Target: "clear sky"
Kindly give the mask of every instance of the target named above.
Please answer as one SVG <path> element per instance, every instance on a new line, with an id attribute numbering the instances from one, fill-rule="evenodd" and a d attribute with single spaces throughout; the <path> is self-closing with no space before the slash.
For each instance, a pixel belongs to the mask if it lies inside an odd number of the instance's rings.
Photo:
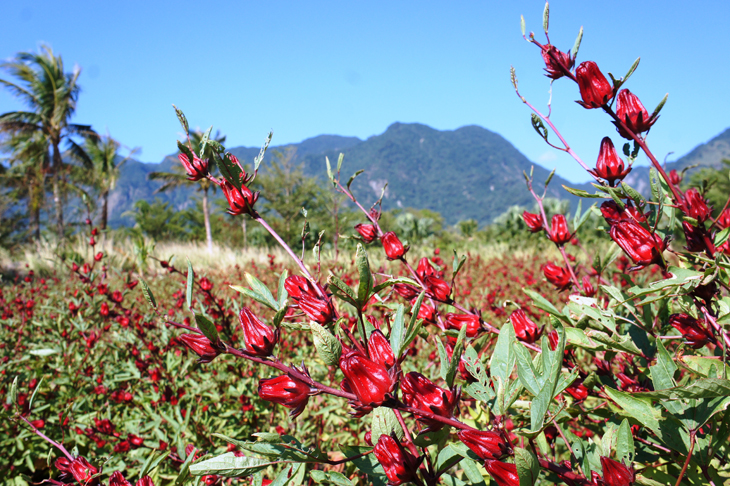
<path id="1" fill-rule="evenodd" d="M 382 133 L 393 122 L 419 122 L 444 131 L 475 123 L 502 135 L 533 161 L 540 163 L 573 181 L 589 180 L 574 161 L 546 146 L 530 127 L 529 112 L 516 96 L 509 81 L 509 67 L 514 64 L 524 96 L 544 108 L 550 89 L 537 48 L 522 41 L 518 20 L 523 13 L 528 27 L 542 40 L 541 16 L 544 4 L 541 0 L 497 1 L 254 1 L 206 2 L 178 1 L 72 2 L 19 0 L 4 3 L 0 31 L 0 59 L 10 59 L 19 51 L 33 51 L 44 41 L 61 54 L 69 69 L 76 63 L 84 69 L 79 81 L 83 88 L 74 122 L 93 125 L 96 130 L 109 133 L 127 147 L 141 147 L 138 159 L 152 163 L 175 151 L 175 141 L 182 133 L 170 104 L 182 107 L 193 127 L 207 128 L 211 124 L 228 136 L 228 146 L 259 146 L 271 128 L 274 132 L 273 145 L 295 143 L 324 133 L 365 138 Z M 571 47 L 581 25 L 586 32 L 577 61 L 595 60 L 602 70 L 621 77 L 639 55 L 642 63 L 627 86 L 652 110 L 668 91 L 670 98 L 648 140 L 659 158 L 675 159 L 729 127 L 730 66 L 726 31 L 730 20 L 730 2 L 701 0 L 691 2 L 618 0 L 611 2 L 551 1 L 551 41 L 564 51 Z M 610 134 L 618 144 L 618 134 L 600 110 L 585 110 L 572 101 L 579 98 L 576 84 L 562 79 L 553 86 L 553 120 L 583 159 L 594 164 L 601 138 Z M 8 92 L 0 90 L 0 113 L 22 108 Z"/>

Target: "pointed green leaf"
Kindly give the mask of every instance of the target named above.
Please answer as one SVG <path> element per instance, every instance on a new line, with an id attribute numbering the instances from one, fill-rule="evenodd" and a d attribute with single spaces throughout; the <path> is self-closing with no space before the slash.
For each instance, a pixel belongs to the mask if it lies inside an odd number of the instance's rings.
<path id="1" fill-rule="evenodd" d="M 172 104 L 173 107 L 176 113 L 178 119 L 181 125 L 184 130 L 186 135 L 190 134 L 189 133 L 189 125 L 187 120 L 184 114 L 181 110 L 176 107 L 176 105 Z"/>
<path id="2" fill-rule="evenodd" d="M 140 279 L 141 286 L 144 296 L 148 303 L 153 309 L 157 309 L 156 301 L 153 295 L 146 282 L 142 279 Z"/>
<path id="3" fill-rule="evenodd" d="M 571 56 L 574 60 L 577 56 L 582 39 L 583 35 L 583 27 L 581 26 L 580 30 L 573 47 L 571 50 Z"/>
<path id="4" fill-rule="evenodd" d="M 357 248 L 355 261 L 357 266 L 360 280 L 358 287 L 357 299 L 361 309 L 365 307 L 369 298 L 370 294 L 373 289 L 373 279 L 369 264 L 368 255 L 362 244 L 358 243 Z"/>
<path id="5" fill-rule="evenodd" d="M 215 326 L 211 321 L 201 314 L 194 313 L 195 320 L 198 327 L 208 340 L 212 343 L 217 343 L 219 340 L 218 332 Z"/>
<path id="6" fill-rule="evenodd" d="M 189 468 L 192 475 L 198 476 L 214 474 L 224 477 L 233 477 L 244 478 L 256 472 L 264 469 L 275 463 L 260 458 L 249 456 L 236 457 L 233 452 L 228 452 L 219 456 L 194 464 Z"/>
<path id="7" fill-rule="evenodd" d="M 393 410 L 385 407 L 377 407 L 373 413 L 371 425 L 371 439 L 374 445 L 377 443 L 381 435 L 386 435 L 390 436 L 394 432 L 399 439 L 403 439 L 404 435 L 404 432 Z"/>
<path id="8" fill-rule="evenodd" d="M 333 334 L 324 327 L 314 321 L 310 321 L 310 328 L 312 332 L 314 344 L 318 354 L 327 366 L 336 366 L 339 364 L 339 360 L 342 350 L 341 344 Z"/>
<path id="9" fill-rule="evenodd" d="M 527 449 L 519 448 L 514 449 L 515 457 L 515 462 L 520 486 L 534 486 L 539 476 L 540 470 L 540 466 L 536 456 Z"/>
<path id="10" fill-rule="evenodd" d="M 257 172 L 264 158 L 265 154 L 272 139 L 273 135 L 273 131 L 270 131 L 266 139 L 264 144 L 260 150 L 259 154 L 256 157 L 254 161 L 254 171 Z"/>
<path id="11" fill-rule="evenodd" d="M 187 271 L 186 294 L 186 302 L 188 309 L 192 309 L 192 299 L 194 278 L 194 274 L 192 265 L 189 259 L 187 259 Z"/>

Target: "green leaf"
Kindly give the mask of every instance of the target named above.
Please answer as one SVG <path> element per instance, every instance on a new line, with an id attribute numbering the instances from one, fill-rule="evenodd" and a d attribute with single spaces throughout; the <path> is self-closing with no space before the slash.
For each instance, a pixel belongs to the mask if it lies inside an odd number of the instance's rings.
<path id="1" fill-rule="evenodd" d="M 639 64 L 640 60 L 639 56 L 634 62 L 630 68 L 627 73 L 622 79 L 622 84 L 623 84 L 627 81 L 637 68 Z"/>
<path id="2" fill-rule="evenodd" d="M 146 282 L 142 279 L 139 279 L 144 296 L 148 303 L 153 309 L 157 309 L 156 301 L 153 295 Z"/>
<path id="3" fill-rule="evenodd" d="M 158 456 L 154 450 L 152 450 L 140 471 L 138 478 L 140 479 L 145 476 L 150 474 L 158 465 L 170 455 L 172 451 L 170 450 L 164 452 Z"/>
<path id="4" fill-rule="evenodd" d="M 633 395 L 644 399 L 665 399 L 672 400 L 702 398 L 730 397 L 730 380 L 715 378 L 700 378 L 685 385 L 657 391 L 649 392 L 637 392 Z"/>
<path id="5" fill-rule="evenodd" d="M 269 146 L 273 136 L 273 131 L 270 131 L 259 153 L 254 160 L 254 171 L 257 172 L 264 158 L 266 152 Z"/>
<path id="6" fill-rule="evenodd" d="M 37 393 L 39 389 L 43 382 L 43 378 L 41 378 L 35 388 L 28 403 L 28 406 L 29 414 L 31 410 L 32 412 L 32 406 Z"/>
<path id="7" fill-rule="evenodd" d="M 544 31 L 547 35 L 548 32 L 549 24 L 549 2 L 546 1 L 543 14 L 543 27 Z M 522 484 L 521 482 L 521 486 L 523 486 Z"/>
<path id="8" fill-rule="evenodd" d="M 401 348 L 403 344 L 405 335 L 405 309 L 402 304 L 398 304 L 392 323 L 390 335 L 390 344 L 397 360 L 400 356 Z"/>
<path id="9" fill-rule="evenodd" d="M 333 334 L 324 327 L 314 321 L 310 321 L 310 328 L 312 332 L 314 344 L 318 354 L 327 366 L 335 366 L 339 364 L 339 360 L 342 350 L 341 344 Z"/>
<path id="10" fill-rule="evenodd" d="M 439 356 L 440 366 L 440 377 L 444 380 L 446 380 L 450 363 L 448 359 L 448 355 L 444 346 L 440 339 L 436 338 L 435 339 Z"/>
<path id="11" fill-rule="evenodd" d="M 181 110 L 177 108 L 175 104 L 172 104 L 173 107 L 176 113 L 178 119 L 181 125 L 184 130 L 186 135 L 190 134 L 189 133 L 189 125 L 187 120 L 184 114 Z"/>
<path id="12" fill-rule="evenodd" d="M 334 286 L 329 288 L 339 297 L 354 306 L 358 306 L 358 297 L 354 290 L 350 287 L 344 282 L 336 276 L 330 272 L 328 279 L 328 283 Z"/>
<path id="13" fill-rule="evenodd" d="M 17 395 L 18 397 L 17 388 L 18 376 L 16 376 L 13 381 L 10 388 L 7 399 L 7 403 L 15 405 L 17 405 Z"/>
<path id="14" fill-rule="evenodd" d="M 632 464 L 635 456 L 635 449 L 633 437 L 631 430 L 631 425 L 627 419 L 624 418 L 618 430 L 616 445 L 616 459 L 619 463 L 625 460 L 625 464 Z"/>
<path id="15" fill-rule="evenodd" d="M 325 157 L 326 161 L 326 166 L 327 174 L 329 179 L 334 182 L 334 175 L 332 171 L 330 162 L 328 157 L 327 156 Z"/>
<path id="16" fill-rule="evenodd" d="M 603 344 L 610 349 L 625 352 L 639 356 L 643 356 L 642 351 L 637 346 L 629 335 L 610 335 L 604 332 L 595 330 L 590 330 L 585 333 L 588 338 Z"/>
<path id="17" fill-rule="evenodd" d="M 507 382 L 514 368 L 517 357 L 512 344 L 516 343 L 516 338 L 514 328 L 510 323 L 502 327 L 498 336 L 497 342 L 489 362 L 489 369 L 493 377 L 499 377 L 503 382 Z M 520 346 L 523 350 L 527 353 L 524 347 Z"/>
<path id="18" fill-rule="evenodd" d="M 389 279 L 379 284 L 373 288 L 372 292 L 377 293 L 386 288 L 395 284 L 400 283 L 411 285 L 417 287 L 421 286 L 416 281 L 410 278 L 404 277 L 398 277 L 396 278 Z"/>
<path id="19" fill-rule="evenodd" d="M 640 207 L 645 206 L 646 202 L 645 198 L 637 191 L 627 184 L 626 182 L 622 181 L 621 184 L 622 187 L 628 196 Z"/>
<path id="20" fill-rule="evenodd" d="M 338 157 L 337 169 L 337 173 L 339 174 L 341 169 L 344 158 L 344 153 L 340 153 Z"/>
<path id="21" fill-rule="evenodd" d="M 464 255 L 459 257 L 454 249 L 454 258 L 452 268 L 452 280 L 455 279 L 465 263 L 468 256 Z"/>
<path id="22" fill-rule="evenodd" d="M 730 227 L 724 229 L 717 234 L 715 238 L 714 244 L 716 247 L 721 245 L 727 241 L 730 236 Z"/>
<path id="23" fill-rule="evenodd" d="M 51 348 L 44 348 L 40 349 L 35 349 L 28 351 L 28 353 L 34 356 L 44 357 L 59 353 L 59 351 L 55 349 Z"/>
<path id="24" fill-rule="evenodd" d="M 210 135 L 212 131 L 213 126 L 211 125 L 205 132 L 201 138 L 199 154 L 200 159 L 206 159 L 206 152 L 207 146 L 210 140 Z M 189 160 L 192 162 L 192 159 Z"/>
<path id="25" fill-rule="evenodd" d="M 533 453 L 528 450 L 521 448 L 517 448 L 514 450 L 515 456 L 515 463 L 519 479 L 519 486 L 534 486 L 539 476 L 540 468 L 537 458 Z"/>
<path id="26" fill-rule="evenodd" d="M 573 47 L 572 48 L 571 52 L 571 56 L 574 60 L 577 56 L 582 39 L 583 35 L 583 27 L 581 26 L 580 30 Z"/>
<path id="27" fill-rule="evenodd" d="M 379 407 L 374 410 L 371 425 L 371 439 L 373 444 L 377 444 L 378 441 L 381 435 L 386 435 L 390 436 L 394 432 L 400 441 L 404 436 L 404 432 L 393 410 L 386 407 Z"/>
<path id="28" fill-rule="evenodd" d="M 583 198 L 603 198 L 603 196 L 599 194 L 591 194 L 584 190 L 580 189 L 571 188 L 567 186 L 563 185 L 562 186 L 565 190 L 571 194 Z"/>
<path id="29" fill-rule="evenodd" d="M 267 287 L 261 281 L 251 274 L 246 272 L 245 277 L 251 289 L 265 300 L 265 305 L 266 305 L 274 310 L 279 310 L 279 304 Z"/>
<path id="30" fill-rule="evenodd" d="M 531 113 L 531 123 L 534 130 L 546 141 L 548 140 L 548 131 L 540 117 L 534 113 Z M 545 182 L 549 182 L 549 179 Z"/>
<path id="31" fill-rule="evenodd" d="M 661 390 L 671 388 L 677 385 L 673 376 L 678 369 L 671 356 L 665 347 L 662 340 L 658 339 L 656 340 L 657 350 L 657 361 L 655 365 L 650 366 L 650 371 L 653 385 L 655 390 Z"/>
<path id="32" fill-rule="evenodd" d="M 562 320 L 568 320 L 568 318 L 555 308 L 553 304 L 551 303 L 540 294 L 530 289 L 523 288 L 523 292 L 533 299 L 533 304 L 537 307 Z"/>
<path id="33" fill-rule="evenodd" d="M 233 452 L 228 452 L 219 456 L 194 464 L 189 468 L 192 475 L 199 476 L 213 474 L 230 478 L 234 477 L 243 478 L 262 470 L 275 463 L 260 458 L 249 456 L 236 457 Z"/>
<path id="34" fill-rule="evenodd" d="M 413 439 L 414 444 L 419 447 L 428 447 L 439 443 L 449 436 L 450 431 L 450 427 L 444 427 L 437 431 L 426 430 L 422 431 L 415 437 Z"/>
<path id="35" fill-rule="evenodd" d="M 192 299 L 194 278 L 194 274 L 192 265 L 189 259 L 187 259 L 187 271 L 186 294 L 186 302 L 188 309 L 192 309 Z"/>
<path id="36" fill-rule="evenodd" d="M 206 338 L 214 345 L 219 342 L 219 338 L 217 330 L 214 324 L 202 314 L 194 313 L 195 320 L 198 327 Z"/>
<path id="37" fill-rule="evenodd" d="M 464 346 L 464 340 L 466 336 L 467 326 L 465 323 L 460 330 L 456 343 L 454 346 L 452 354 L 452 358 L 447 371 L 445 382 L 450 389 L 453 385 Z"/>
<path id="38" fill-rule="evenodd" d="M 310 476 L 316 483 L 320 483 L 331 484 L 337 486 L 352 486 L 353 482 L 343 474 L 335 471 L 330 471 L 312 470 L 310 472 Z"/>
<path id="39" fill-rule="evenodd" d="M 357 299 L 360 309 L 364 308 L 368 301 L 370 294 L 373 289 L 373 280 L 367 253 L 362 244 L 358 243 L 357 246 L 356 255 L 355 259 L 360 278 L 358 288 Z"/>
<path id="40" fill-rule="evenodd" d="M 288 293 L 285 287 L 285 282 L 288 276 L 288 271 L 284 270 L 280 276 L 279 280 L 277 293 L 278 299 L 278 306 L 280 311 L 286 309 L 286 301 L 288 297 Z"/>
<path id="41" fill-rule="evenodd" d="M 184 484 L 188 477 L 190 472 L 190 466 L 195 457 L 197 450 L 196 448 L 193 448 L 190 454 L 186 458 L 181 466 L 180 471 L 178 475 L 175 480 L 175 484 L 180 484 L 178 485 Z"/>
<path id="42" fill-rule="evenodd" d="M 526 27 L 524 17 L 525 16 L 521 15 L 521 23 L 520 21 L 521 26 L 521 30 L 523 37 L 526 35 Z"/>
<path id="43" fill-rule="evenodd" d="M 667 101 L 668 97 L 668 93 L 667 93 L 660 102 L 654 110 L 650 118 L 655 118 L 660 112 Z"/>
<path id="44" fill-rule="evenodd" d="M 347 189 L 349 190 L 352 183 L 355 179 L 358 176 L 365 171 L 362 169 L 357 171 L 350 177 L 350 178 L 347 183 Z"/>

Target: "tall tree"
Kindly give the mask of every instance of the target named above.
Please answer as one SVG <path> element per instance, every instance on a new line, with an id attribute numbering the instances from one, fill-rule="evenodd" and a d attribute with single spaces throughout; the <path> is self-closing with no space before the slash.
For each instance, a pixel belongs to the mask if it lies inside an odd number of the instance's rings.
<path id="1" fill-rule="evenodd" d="M 64 232 L 62 187 L 63 163 L 61 152 L 61 143 L 75 135 L 94 135 L 90 126 L 74 124 L 69 122 L 75 111 L 80 88 L 77 82 L 81 69 L 76 65 L 71 73 L 65 72 L 61 56 L 56 56 L 48 45 L 42 45 L 38 53 L 24 52 L 18 53 L 13 60 L 0 63 L 0 67 L 14 78 L 15 82 L 0 78 L 0 83 L 25 104 L 29 111 L 14 111 L 0 115 L 0 132 L 15 135 L 41 134 L 51 150 L 51 161 L 50 170 L 52 181 L 56 221 L 56 229 L 59 239 L 63 239 Z"/>
<path id="2" fill-rule="evenodd" d="M 109 135 L 99 137 L 95 136 L 86 137 L 83 148 L 73 143 L 70 151 L 74 157 L 82 162 L 84 166 L 91 169 L 91 176 L 86 178 L 83 182 L 92 185 L 97 192 L 101 201 L 101 230 L 107 229 L 108 219 L 108 204 L 109 194 L 114 188 L 119 177 L 121 167 L 131 156 L 137 150 L 132 150 L 126 158 L 122 159 L 118 153 L 120 144 Z"/>
<path id="3" fill-rule="evenodd" d="M 0 176 L 0 181 L 11 191 L 5 195 L 16 201 L 26 200 L 27 218 L 29 222 L 30 235 L 36 242 L 40 242 L 40 212 L 45 203 L 46 185 L 46 176 L 49 170 L 50 162 L 48 147 L 42 133 L 17 134 L 8 137 L 3 140 L 1 145 L 3 150 L 12 154 L 7 161 L 9 167 Z"/>
<path id="4" fill-rule="evenodd" d="M 202 203 L 207 245 L 209 253 L 213 253 L 213 241 L 210 220 L 210 212 L 209 191 L 215 192 L 216 185 L 212 183 L 207 179 L 202 179 L 196 182 L 190 181 L 187 175 L 180 165 L 175 165 L 172 172 L 153 172 L 148 175 L 149 179 L 165 182 L 157 192 L 162 192 L 184 186 L 193 184 L 202 194 Z M 202 159 L 213 160 L 210 152 L 212 149 L 209 145 L 204 154 L 200 154 L 201 142 L 204 135 L 201 130 L 196 130 L 190 133 L 190 144 L 193 152 L 200 155 Z M 211 139 L 222 144 L 227 139 L 218 132 Z M 210 167 L 212 173 L 215 167 Z"/>

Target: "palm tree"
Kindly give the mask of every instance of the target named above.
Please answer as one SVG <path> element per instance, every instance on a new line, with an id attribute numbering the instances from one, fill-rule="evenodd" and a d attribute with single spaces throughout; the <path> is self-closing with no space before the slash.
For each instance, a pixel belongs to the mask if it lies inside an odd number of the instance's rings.
<path id="1" fill-rule="evenodd" d="M 13 135 L 40 134 L 45 140 L 46 146 L 51 148 L 51 157 L 50 172 L 52 181 L 57 233 L 60 240 L 64 237 L 63 203 L 61 191 L 61 182 L 63 163 L 60 147 L 63 140 L 74 142 L 69 138 L 74 135 L 90 135 L 94 133 L 89 126 L 68 123 L 75 111 L 80 88 L 77 82 L 81 70 L 77 65 L 70 74 L 65 72 L 61 56 L 55 56 L 50 46 L 43 45 L 38 53 L 22 52 L 17 54 L 14 60 L 0 63 L 0 67 L 17 79 L 16 83 L 0 78 L 0 82 L 27 106 L 28 111 L 14 111 L 0 115 L 0 132 Z"/>
<path id="2" fill-rule="evenodd" d="M 211 182 L 207 179 L 202 179 L 196 182 L 190 181 L 182 166 L 178 165 L 173 167 L 173 172 L 153 172 L 148 175 L 148 179 L 162 181 L 165 183 L 156 192 L 162 192 L 188 185 L 194 184 L 198 191 L 202 192 L 202 202 L 207 244 L 209 253 L 213 253 L 213 243 L 210 219 L 210 208 L 208 194 L 209 190 L 215 192 L 216 185 Z M 201 143 L 204 133 L 198 129 L 190 133 L 190 143 L 194 152 L 199 154 Z M 212 147 L 208 146 L 205 154 L 201 154 L 203 159 L 213 160 L 211 152 Z M 218 133 L 211 139 L 221 144 L 225 141 L 226 137 Z M 211 166 L 211 171 L 215 169 Z"/>
<path id="3" fill-rule="evenodd" d="M 101 229 L 106 231 L 108 222 L 108 202 L 109 194 L 114 188 L 119 177 L 121 167 L 132 155 L 137 149 L 131 150 L 128 156 L 120 161 L 118 153 L 120 144 L 108 134 L 104 136 L 89 136 L 85 138 L 83 149 L 74 143 L 70 150 L 73 157 L 78 160 L 86 167 L 92 169 L 91 177 L 86 177 L 83 183 L 91 184 L 98 193 L 101 200 Z"/>
<path id="4" fill-rule="evenodd" d="M 11 189 L 8 195 L 15 199 L 26 200 L 30 233 L 36 242 L 40 242 L 40 212 L 45 202 L 46 177 L 49 171 L 50 159 L 48 148 L 44 137 L 39 133 L 12 135 L 2 141 L 2 149 L 11 153 L 11 157 L 7 161 L 10 167 L 0 175 L 3 185 Z"/>

